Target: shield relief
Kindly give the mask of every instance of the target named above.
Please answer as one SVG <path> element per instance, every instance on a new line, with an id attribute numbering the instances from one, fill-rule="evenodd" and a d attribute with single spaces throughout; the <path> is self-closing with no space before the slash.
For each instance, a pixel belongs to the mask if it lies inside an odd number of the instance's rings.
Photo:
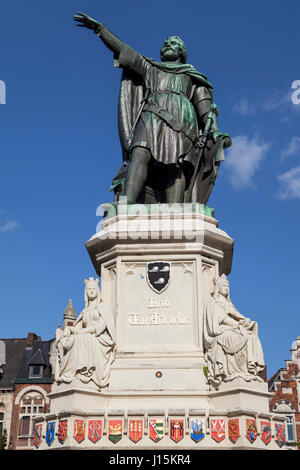
<path id="1" fill-rule="evenodd" d="M 156 261 L 147 263 L 147 281 L 149 285 L 155 292 L 160 293 L 166 290 L 170 282 L 171 274 L 171 263 L 163 261 Z"/>

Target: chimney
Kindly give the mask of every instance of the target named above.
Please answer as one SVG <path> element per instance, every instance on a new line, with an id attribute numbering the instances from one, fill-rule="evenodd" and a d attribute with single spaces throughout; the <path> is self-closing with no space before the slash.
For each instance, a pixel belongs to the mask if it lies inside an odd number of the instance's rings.
<path id="1" fill-rule="evenodd" d="M 35 340 L 37 340 L 41 338 L 34 333 L 33 332 L 29 332 L 27 338 L 26 347 L 32 347 Z"/>

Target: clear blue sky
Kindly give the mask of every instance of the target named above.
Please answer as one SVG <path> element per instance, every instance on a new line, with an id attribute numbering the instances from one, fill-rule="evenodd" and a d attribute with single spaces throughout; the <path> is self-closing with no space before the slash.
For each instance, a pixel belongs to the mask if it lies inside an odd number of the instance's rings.
<path id="1" fill-rule="evenodd" d="M 221 228 L 236 240 L 231 277 L 231 300 L 243 314 L 257 321 L 269 376 L 283 366 L 293 340 L 300 335 L 299 277 L 300 203 L 300 105 L 291 103 L 292 81 L 300 80 L 299 57 L 299 30 L 300 6 L 298 1 L 259 1 L 243 2 L 236 0 L 205 2 L 193 1 L 129 1 L 102 2 L 94 0 L 76 1 L 12 1 L 2 3 L 0 80 L 6 83 L 6 105 L 0 104 L 1 151 L 0 218 L 0 300 L 1 323 L 0 337 L 23 337 L 32 330 L 45 339 L 52 338 L 70 296 L 78 314 L 83 307 L 83 279 L 95 274 L 84 244 L 95 232 L 98 221 L 96 210 L 98 204 L 113 200 L 107 189 L 122 160 L 117 129 L 117 102 L 121 71 L 113 68 L 112 54 L 93 33 L 76 27 L 71 17 L 77 11 L 83 11 L 102 22 L 123 40 L 145 55 L 158 60 L 161 43 L 168 35 L 180 35 L 186 44 L 189 62 L 206 75 L 215 88 L 215 100 L 220 109 L 219 128 L 231 135 L 234 143 L 221 170 L 209 205 L 214 207 Z"/>

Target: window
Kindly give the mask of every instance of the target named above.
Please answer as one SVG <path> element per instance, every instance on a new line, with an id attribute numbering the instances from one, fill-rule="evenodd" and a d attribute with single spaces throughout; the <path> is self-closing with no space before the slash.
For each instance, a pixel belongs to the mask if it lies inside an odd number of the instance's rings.
<path id="1" fill-rule="evenodd" d="M 45 407 L 44 397 L 40 394 L 35 391 L 30 392 L 25 394 L 21 400 L 20 405 L 20 421 L 19 436 L 31 436 L 33 432 L 33 418 L 38 415 L 44 413 Z M 36 405 L 38 402 L 39 406 Z"/>
<path id="2" fill-rule="evenodd" d="M 4 413 L 2 412 L 0 412 L 0 436 L 2 436 L 4 427 Z"/>
<path id="3" fill-rule="evenodd" d="M 24 416 L 21 418 L 20 425 L 20 435 L 23 436 L 28 436 L 30 432 L 30 416 Z"/>
<path id="4" fill-rule="evenodd" d="M 43 374 L 43 366 L 39 365 L 32 365 L 34 366 L 30 366 L 30 378 L 41 378 Z"/>
<path id="5" fill-rule="evenodd" d="M 287 416 L 286 426 L 287 430 L 287 441 L 289 442 L 293 442 L 295 441 L 294 426 L 294 420 L 293 416 Z"/>

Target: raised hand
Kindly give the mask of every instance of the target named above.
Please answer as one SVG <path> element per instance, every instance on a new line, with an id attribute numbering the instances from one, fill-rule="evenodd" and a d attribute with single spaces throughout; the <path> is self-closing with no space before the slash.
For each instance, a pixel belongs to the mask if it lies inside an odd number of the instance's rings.
<path id="1" fill-rule="evenodd" d="M 102 24 L 89 17 L 85 14 L 80 12 L 76 12 L 78 13 L 72 18 L 77 22 L 77 26 L 81 27 L 85 27 L 94 31 L 95 33 L 101 25 Z"/>

